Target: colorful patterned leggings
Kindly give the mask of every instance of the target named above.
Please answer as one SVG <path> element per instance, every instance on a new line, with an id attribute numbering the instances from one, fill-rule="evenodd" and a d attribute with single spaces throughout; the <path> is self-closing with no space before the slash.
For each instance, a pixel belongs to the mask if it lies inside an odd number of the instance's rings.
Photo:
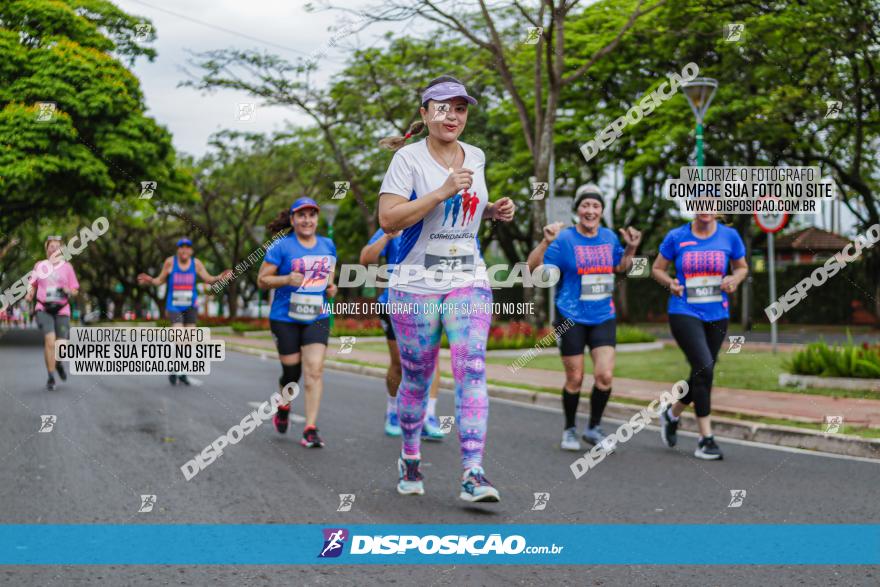
<path id="1" fill-rule="evenodd" d="M 456 421 L 459 431 L 462 465 L 465 470 L 481 465 L 485 442 L 488 414 L 488 400 L 485 371 L 486 343 L 491 320 L 492 291 L 484 288 L 463 287 L 446 294 L 413 294 L 391 289 L 388 301 L 393 304 L 408 304 L 390 315 L 397 338 L 402 368 L 402 378 L 398 393 L 398 413 L 402 430 L 404 455 L 415 457 L 419 456 L 422 424 L 425 414 L 432 375 L 437 368 L 442 326 L 449 340 L 456 395 Z"/>

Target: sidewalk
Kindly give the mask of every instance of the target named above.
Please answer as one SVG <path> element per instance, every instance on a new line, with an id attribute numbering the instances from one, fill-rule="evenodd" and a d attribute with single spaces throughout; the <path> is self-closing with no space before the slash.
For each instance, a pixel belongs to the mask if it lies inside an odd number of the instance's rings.
<path id="1" fill-rule="evenodd" d="M 712 412 L 782 419 L 808 423 L 824 423 L 826 416 L 842 416 L 844 425 L 880 428 L 880 400 L 841 398 L 795 393 L 759 391 L 714 387 L 712 393 Z M 524 385 L 551 390 L 562 390 L 563 372 L 524 367 L 512 373 L 506 365 L 486 364 L 487 379 L 496 383 L 517 386 Z M 670 389 L 673 382 L 666 383 L 622 378 L 614 378 L 613 396 L 648 402 L 659 398 L 661 393 Z M 337 353 L 338 347 L 330 346 L 326 358 L 336 360 L 352 360 L 383 368 L 388 364 L 388 353 L 353 349 L 350 353 Z M 232 344 L 242 345 L 266 350 L 268 355 L 275 356 L 275 347 L 272 341 L 221 334 L 216 336 Z M 442 371 L 452 373 L 448 352 L 441 353 L 440 362 Z M 585 375 L 583 389 L 589 390 L 593 383 L 591 375 Z"/>

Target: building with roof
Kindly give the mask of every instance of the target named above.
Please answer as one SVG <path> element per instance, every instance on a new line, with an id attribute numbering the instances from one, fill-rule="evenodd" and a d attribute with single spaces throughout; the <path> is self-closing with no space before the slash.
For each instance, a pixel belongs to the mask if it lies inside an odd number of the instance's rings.
<path id="1" fill-rule="evenodd" d="M 847 237 L 813 226 L 777 236 L 775 241 L 776 265 L 779 270 L 792 265 L 799 265 L 820 264 L 843 249 L 851 241 Z M 766 240 L 763 236 L 758 247 L 766 251 Z"/>

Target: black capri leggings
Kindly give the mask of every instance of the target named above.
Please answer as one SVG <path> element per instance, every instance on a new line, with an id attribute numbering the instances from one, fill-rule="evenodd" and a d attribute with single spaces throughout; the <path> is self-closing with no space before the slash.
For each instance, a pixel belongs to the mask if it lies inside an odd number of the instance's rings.
<path id="1" fill-rule="evenodd" d="M 688 360 L 691 370 L 688 381 L 689 391 L 680 401 L 686 405 L 694 402 L 696 416 L 701 417 L 709 416 L 711 411 L 710 396 L 713 380 L 714 365 L 721 346 L 726 336 L 728 325 L 728 319 L 706 322 L 691 316 L 679 314 L 669 314 L 669 321 L 671 333 Z"/>

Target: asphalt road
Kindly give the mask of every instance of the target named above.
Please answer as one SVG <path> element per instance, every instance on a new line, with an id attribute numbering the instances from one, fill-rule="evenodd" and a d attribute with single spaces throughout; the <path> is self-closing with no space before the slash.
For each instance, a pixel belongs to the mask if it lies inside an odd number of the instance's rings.
<path id="1" fill-rule="evenodd" d="M 620 523 L 880 523 L 880 464 L 724 442 L 725 461 L 705 463 L 691 457 L 696 440 L 686 435 L 672 451 L 661 446 L 656 429 L 643 431 L 578 481 L 568 468 L 575 455 L 558 450 L 561 413 L 492 400 L 485 471 L 502 493 L 502 503 L 471 506 L 457 499 L 459 467 L 457 438 L 422 447 L 427 495 L 404 498 L 395 493 L 397 441 L 383 436 L 384 382 L 378 379 L 328 371 L 319 426 L 327 444 L 323 450 L 307 450 L 298 446 L 299 424 L 282 437 L 266 422 L 188 483 L 178 468 L 238 421 L 273 392 L 281 369 L 274 361 L 231 352 L 224 363 L 215 363 L 201 386 L 171 387 L 163 376 L 73 376 L 54 392 L 44 391 L 45 375 L 40 349 L 14 333 L 0 337 L 0 521 L 5 524 L 271 523 L 346 524 L 444 523 L 459 524 L 504 523 L 609 524 Z M 371 584 L 468 585 L 781 585 L 786 584 L 873 585 L 880 583 L 877 567 L 724 566 L 650 566 L 340 567 L 336 566 L 0 567 L 0 585 L 367 585 Z M 677 549 L 724 549 L 725 544 L 657 545 L 669 549 L 672 564 Z M 544 511 L 531 511 L 535 491 L 550 491 L 550 503 Z M 141 494 L 156 494 L 158 503 L 151 513 L 138 513 Z M 731 488 L 747 490 L 742 508 L 728 508 Z M 357 496 L 351 512 L 337 512 L 340 492 Z M 52 433 L 38 433 L 42 413 L 58 416 Z M 442 392 L 437 413 L 453 415 L 453 396 Z M 602 536 L 583 536 L 602 549 Z M 302 414 L 302 398 L 296 399 L 293 410 Z"/>

